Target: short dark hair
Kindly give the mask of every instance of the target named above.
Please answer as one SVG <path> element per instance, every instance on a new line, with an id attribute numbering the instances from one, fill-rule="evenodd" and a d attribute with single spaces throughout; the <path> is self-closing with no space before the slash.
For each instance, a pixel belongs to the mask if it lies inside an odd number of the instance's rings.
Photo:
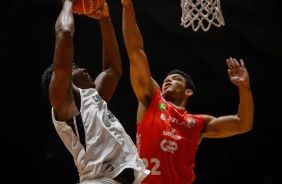
<path id="1" fill-rule="evenodd" d="M 54 67 L 53 63 L 47 68 L 46 68 L 42 76 L 42 87 L 43 91 L 46 96 L 49 96 L 49 87 L 52 75 L 54 71 Z"/>
<path id="2" fill-rule="evenodd" d="M 186 86 L 184 86 L 188 89 L 192 89 L 190 90 L 195 91 L 195 86 L 190 76 L 184 72 L 178 69 L 176 69 L 171 71 L 166 75 L 168 76 L 174 74 L 178 74 L 185 78 L 186 84 Z"/>

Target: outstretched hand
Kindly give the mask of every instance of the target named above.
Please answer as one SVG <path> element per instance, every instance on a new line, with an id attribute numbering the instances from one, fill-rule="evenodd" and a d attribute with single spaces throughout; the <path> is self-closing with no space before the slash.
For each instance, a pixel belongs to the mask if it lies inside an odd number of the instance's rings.
<path id="1" fill-rule="evenodd" d="M 100 8 L 96 11 L 90 14 L 87 14 L 85 15 L 91 18 L 94 18 L 98 20 L 104 18 L 108 18 L 110 16 L 109 13 L 109 8 L 107 3 L 106 0 L 105 0 Z"/>
<path id="2" fill-rule="evenodd" d="M 240 63 L 234 58 L 230 58 L 226 60 L 228 67 L 228 74 L 231 82 L 239 87 L 244 86 L 249 86 L 249 75 L 247 69 L 245 67 L 244 63 L 242 59 L 240 59 Z"/>

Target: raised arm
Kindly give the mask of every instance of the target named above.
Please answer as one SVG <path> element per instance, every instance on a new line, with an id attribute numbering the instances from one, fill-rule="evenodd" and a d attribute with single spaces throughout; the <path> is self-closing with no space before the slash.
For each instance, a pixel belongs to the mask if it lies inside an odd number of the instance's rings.
<path id="1" fill-rule="evenodd" d="M 99 20 L 100 27 L 101 29 L 102 39 L 103 65 L 102 72 L 98 75 L 95 81 L 96 88 L 103 99 L 108 102 L 113 95 L 119 80 L 122 74 L 122 65 L 120 53 L 118 44 L 116 38 L 115 32 L 110 17 L 108 4 L 107 6 L 106 0 L 101 8 L 96 12 L 92 14 L 88 15 L 88 16 Z"/>
<path id="2" fill-rule="evenodd" d="M 239 101 L 240 99 L 237 115 L 231 115 L 223 116 L 216 118 L 210 116 L 204 115 L 207 123 L 202 135 L 203 137 L 216 138 L 227 137 L 235 135 L 244 133 L 249 131 L 253 129 L 254 111 L 254 105 L 252 93 L 250 85 L 249 76 L 246 68 L 244 63 L 241 58 L 240 63 L 234 58 L 227 59 L 228 71 L 229 77 L 231 82 L 237 86 L 239 91 Z"/>
<path id="3" fill-rule="evenodd" d="M 124 39 L 130 63 L 130 77 L 132 86 L 136 96 L 139 102 L 139 108 L 142 104 L 145 108 L 149 105 L 149 101 L 155 90 L 159 87 L 156 82 L 152 79 L 148 62 L 144 49 L 143 39 L 137 24 L 133 5 L 131 0 L 121 0 L 123 7 L 123 21 L 122 26 Z"/>
<path id="4" fill-rule="evenodd" d="M 73 45 L 74 23 L 73 12 L 72 10 L 73 4 L 72 0 L 65 0 L 61 11 L 56 21 L 55 27 L 56 37 L 55 49 L 53 61 L 54 69 L 49 88 L 49 96 L 50 102 L 55 111 L 55 112 L 64 114 L 66 115 L 56 115 L 59 117 L 63 116 L 66 117 L 71 112 L 66 112 L 64 107 L 70 106 L 73 101 L 73 97 L 71 88 L 72 84 L 73 53 L 74 51 Z"/>

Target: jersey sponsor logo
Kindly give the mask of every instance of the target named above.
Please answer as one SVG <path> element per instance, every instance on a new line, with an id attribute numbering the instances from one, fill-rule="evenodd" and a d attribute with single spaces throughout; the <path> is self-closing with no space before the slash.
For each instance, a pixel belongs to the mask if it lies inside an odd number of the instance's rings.
<path id="1" fill-rule="evenodd" d="M 162 133 L 163 136 L 167 136 L 177 140 L 181 140 L 181 136 L 177 135 L 175 135 L 172 133 L 167 131 L 163 131 L 163 135 Z"/>
<path id="2" fill-rule="evenodd" d="M 171 121 L 169 122 L 174 123 L 178 125 L 184 126 L 188 128 L 190 128 L 196 125 L 196 122 L 194 118 L 188 117 L 187 117 L 186 121 L 181 120 L 183 119 L 180 120 L 176 118 L 169 116 L 168 117 L 163 113 L 161 113 L 160 118 L 162 120 L 167 121 Z"/>
<path id="3" fill-rule="evenodd" d="M 175 142 L 170 140 L 164 139 L 163 141 L 162 139 L 160 146 L 163 151 L 173 153 L 178 149 L 178 144 Z"/>
<path id="4" fill-rule="evenodd" d="M 166 104 L 162 103 L 161 102 L 158 106 L 159 109 L 161 110 L 165 110 L 166 108 Z"/>
<path id="5" fill-rule="evenodd" d="M 187 121 L 189 124 L 189 125 L 194 126 L 196 125 L 196 122 L 194 118 L 189 117 L 188 116 Z"/>
<path id="6" fill-rule="evenodd" d="M 167 152 L 174 153 L 178 148 L 178 144 L 175 142 L 171 140 L 169 140 L 165 139 L 161 141 L 160 146 L 162 150 Z M 180 140 L 182 139 L 181 136 L 173 134 L 176 130 L 173 128 L 171 128 L 171 132 L 165 131 L 164 130 L 162 135 L 176 140 Z"/>

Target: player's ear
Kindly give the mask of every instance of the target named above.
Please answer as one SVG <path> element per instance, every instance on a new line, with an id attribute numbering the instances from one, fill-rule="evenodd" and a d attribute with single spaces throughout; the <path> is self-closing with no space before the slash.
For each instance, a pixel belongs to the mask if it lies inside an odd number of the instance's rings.
<path id="1" fill-rule="evenodd" d="M 186 88 L 185 93 L 186 98 L 187 98 L 193 95 L 193 91 L 191 89 L 187 89 Z"/>

